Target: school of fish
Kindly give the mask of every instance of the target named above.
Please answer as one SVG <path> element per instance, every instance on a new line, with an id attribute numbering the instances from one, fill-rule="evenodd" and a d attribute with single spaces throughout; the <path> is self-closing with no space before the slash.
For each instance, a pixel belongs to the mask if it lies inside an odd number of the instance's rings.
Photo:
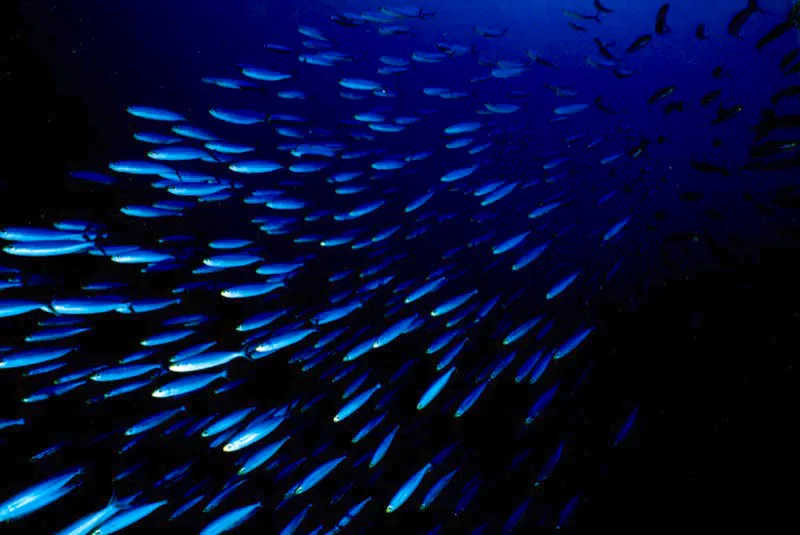
<path id="1" fill-rule="evenodd" d="M 472 533 L 524 532 L 523 525 L 557 528 L 567 524 L 585 496 L 581 486 L 549 488 L 568 457 L 581 457 L 581 438 L 567 426 L 538 431 L 556 406 L 562 420 L 591 368 L 585 356 L 596 328 L 588 304 L 624 263 L 622 244 L 646 205 L 620 197 L 645 198 L 656 182 L 647 156 L 652 140 L 625 126 L 624 117 L 591 91 L 558 84 L 559 62 L 528 50 L 515 59 L 490 59 L 480 53 L 481 42 L 507 37 L 507 28 L 474 26 L 474 42 L 445 42 L 404 55 L 381 55 L 381 41 L 422 33 L 435 12 L 404 6 L 334 14 L 328 27 L 298 26 L 295 42 L 266 44 L 259 64 L 240 64 L 201 79 L 220 95 L 208 111 L 189 113 L 150 102 L 127 105 L 139 157 L 109 161 L 106 168 L 72 172 L 69 178 L 87 189 L 124 189 L 124 204 L 109 208 L 108 221 L 74 219 L 0 228 L 0 319 L 13 329 L 0 348 L 0 373 L 21 392 L 18 404 L 0 414 L 0 438 L 6 443 L 33 426 L 42 448 L 29 454 L 38 475 L 28 486 L 0 490 L 0 521 L 13 523 L 33 514 L 47 516 L 50 507 L 87 487 L 106 488 L 92 458 L 58 467 L 47 459 L 80 459 L 81 448 L 113 457 L 110 494 L 95 496 L 95 510 L 73 510 L 73 523 L 49 527 L 51 533 L 107 535 L 132 526 L 179 530 L 202 525 L 201 535 L 218 534 L 261 521 L 279 534 L 373 533 L 395 515 L 426 515 L 430 533 L 448 533 L 452 522 L 486 508 L 492 492 L 511 479 L 527 481 L 527 494 L 506 499 Z M 593 34 L 616 12 L 612 1 L 595 0 L 589 11 L 562 10 L 567 25 L 598 48 L 586 62 L 600 76 L 647 76 L 634 59 L 638 51 L 670 36 L 669 2 L 656 7 L 653 31 L 622 45 Z M 772 138 L 772 133 L 800 128 L 799 116 L 782 114 L 776 107 L 800 96 L 797 84 L 778 91 L 756 128 L 748 170 L 798 166 L 797 141 Z M 517 405 L 502 407 L 512 424 L 494 439 L 512 456 L 497 459 L 496 473 L 477 470 L 470 458 L 495 455 L 470 446 L 471 421 L 505 391 L 513 391 Z M 547 115 L 563 147 L 543 154 L 517 136 L 528 114 Z M 763 12 L 755 0 L 732 8 L 728 28 L 696 27 L 696 39 L 741 39 L 748 20 Z M 608 455 L 623 442 L 637 421 L 638 407 L 630 402 L 601 429 Z M 435 79 L 436 63 L 461 62 L 480 75 L 422 83 L 405 73 L 426 72 L 424 80 Z M 642 106 L 664 105 L 664 113 L 681 112 L 680 88 L 670 85 L 640 99 Z M 798 28 L 800 10 L 796 9 L 754 45 L 762 49 Z M 54 263 L 76 272 L 78 286 L 54 285 L 36 269 Z M 529 95 L 529 78 L 543 79 L 560 103 L 546 109 Z M 342 49 L 339 33 L 368 31 L 372 51 Z M 64 403 L 75 408 L 74 420 L 49 428 L 46 407 Z M 719 106 L 710 121 L 729 124 L 743 108 L 733 103 Z M 724 164 L 700 160 L 690 163 L 699 172 L 732 174 Z M 800 72 L 797 47 L 779 65 L 789 77 Z M 336 123 L 321 122 L 315 109 L 323 103 L 339 114 Z M 414 144 L 421 132 L 440 132 L 437 146 Z M 513 163 L 536 160 L 538 173 L 521 175 Z M 696 97 L 703 107 L 719 101 L 719 88 Z M 481 88 L 490 84 L 505 99 L 482 100 Z M 111 348 L 91 343 L 98 331 L 117 341 Z M 435 428 L 464 428 L 463 436 L 440 436 Z M 585 219 L 564 218 L 567 208 Z"/>

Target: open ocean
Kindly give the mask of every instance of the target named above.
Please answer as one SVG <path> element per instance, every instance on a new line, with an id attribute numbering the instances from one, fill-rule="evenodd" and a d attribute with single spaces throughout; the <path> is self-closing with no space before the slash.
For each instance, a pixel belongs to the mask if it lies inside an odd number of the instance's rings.
<path id="1" fill-rule="evenodd" d="M 139 0 L 132 2 L 11 1 L 4 4 L 0 79 L 3 157 L 0 174 L 0 533 L 106 535 L 110 533 L 411 534 L 797 532 L 792 490 L 797 464 L 795 360 L 800 349 L 800 3 L 787 0 L 633 0 L 445 1 L 420 3 Z"/>

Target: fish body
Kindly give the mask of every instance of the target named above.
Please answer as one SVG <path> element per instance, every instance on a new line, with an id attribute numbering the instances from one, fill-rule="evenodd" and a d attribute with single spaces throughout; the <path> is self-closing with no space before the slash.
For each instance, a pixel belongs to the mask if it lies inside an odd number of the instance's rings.
<path id="1" fill-rule="evenodd" d="M 393 512 L 400 508 L 411 496 L 416 490 L 432 467 L 431 463 L 428 463 L 408 480 L 404 483 L 392 498 L 386 508 L 386 512 L 389 513 Z"/>

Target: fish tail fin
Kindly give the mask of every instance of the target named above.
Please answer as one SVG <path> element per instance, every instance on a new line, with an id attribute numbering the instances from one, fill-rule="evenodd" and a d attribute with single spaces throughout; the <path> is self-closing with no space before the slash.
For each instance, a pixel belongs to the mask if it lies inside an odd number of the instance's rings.
<path id="1" fill-rule="evenodd" d="M 591 19 L 596 21 L 598 23 L 602 23 L 602 21 L 600 17 L 600 13 L 599 11 L 592 17 L 590 17 Z"/>
<path id="2" fill-rule="evenodd" d="M 141 493 L 141 491 L 126 498 L 119 498 L 116 493 L 116 491 L 114 491 L 109 501 L 109 505 L 113 505 L 121 509 L 127 508 L 131 507 L 134 501 Z"/>
<path id="3" fill-rule="evenodd" d="M 119 503 L 119 499 L 117 498 L 116 491 L 114 490 L 111 495 L 108 502 L 108 505 L 116 505 Z"/>

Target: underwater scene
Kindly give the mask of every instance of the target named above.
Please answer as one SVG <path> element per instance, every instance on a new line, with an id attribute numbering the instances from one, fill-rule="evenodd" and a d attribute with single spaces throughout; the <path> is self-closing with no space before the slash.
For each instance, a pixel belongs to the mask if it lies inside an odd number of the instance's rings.
<path id="1" fill-rule="evenodd" d="M 387 4 L 371 0 L 175 0 L 119 2 L 10 1 L 0 67 L 5 166 L 0 181 L 0 533 L 103 535 L 114 533 L 445 534 L 706 532 L 793 524 L 791 498 L 781 491 L 796 464 L 794 359 L 800 350 L 800 224 L 800 3 L 787 0 L 444 0 Z"/>

